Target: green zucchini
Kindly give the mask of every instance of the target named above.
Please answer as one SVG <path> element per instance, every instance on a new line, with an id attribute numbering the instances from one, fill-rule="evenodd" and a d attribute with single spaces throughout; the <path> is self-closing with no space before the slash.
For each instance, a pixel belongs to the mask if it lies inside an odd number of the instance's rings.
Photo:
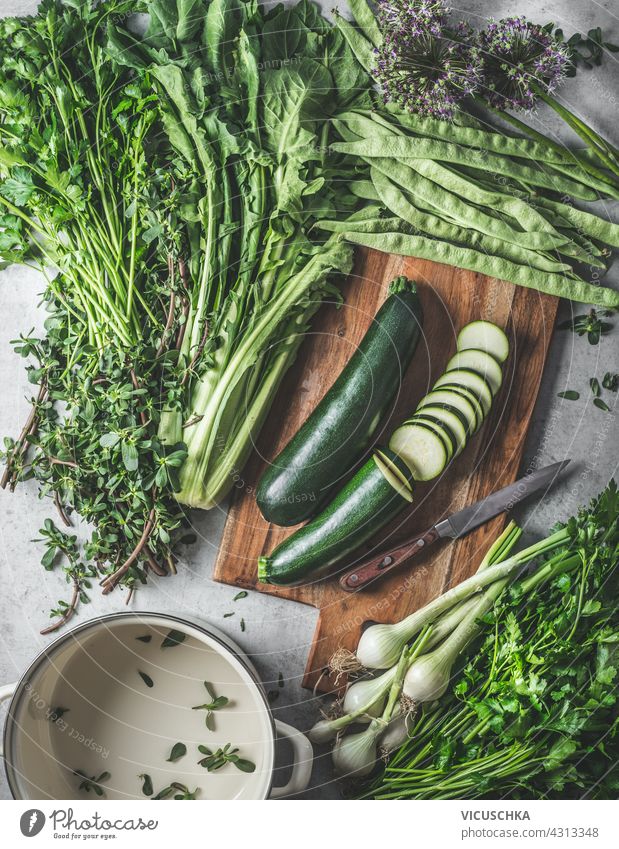
<path id="1" fill-rule="evenodd" d="M 354 468 L 370 445 L 381 421 L 397 397 L 403 376 L 411 361 L 420 337 L 422 318 L 422 311 L 415 285 L 402 276 L 392 282 L 389 295 L 357 349 L 340 375 L 311 415 L 263 475 L 257 489 L 257 503 L 264 517 L 270 522 L 284 526 L 298 524 L 316 514 L 328 499 L 334 489 Z"/>
<path id="2" fill-rule="evenodd" d="M 357 548 L 370 539 L 412 501 L 412 496 L 399 478 L 389 470 L 384 462 L 372 456 L 359 470 L 319 515 L 283 542 L 268 556 L 262 556 L 258 562 L 258 578 L 260 582 L 280 585 L 300 584 L 322 578 Z"/>

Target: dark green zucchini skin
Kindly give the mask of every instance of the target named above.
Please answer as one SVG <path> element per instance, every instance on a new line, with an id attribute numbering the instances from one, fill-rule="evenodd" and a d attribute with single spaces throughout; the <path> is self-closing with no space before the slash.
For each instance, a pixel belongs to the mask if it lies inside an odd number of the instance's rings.
<path id="1" fill-rule="evenodd" d="M 389 296 L 381 307 L 355 353 L 317 407 L 263 475 L 257 489 L 257 503 L 264 517 L 275 525 L 290 526 L 305 521 L 318 513 L 339 483 L 352 471 L 369 446 L 382 420 L 396 398 L 405 372 L 410 364 L 420 338 L 423 315 L 415 284 L 401 276 L 392 282 Z"/>
<path id="2" fill-rule="evenodd" d="M 258 562 L 258 577 L 261 582 L 279 585 L 289 585 L 300 584 L 323 578 L 352 551 L 367 541 L 407 506 L 411 503 L 397 492 L 381 471 L 372 456 L 320 514 L 277 547 L 270 555 L 261 557 Z"/>

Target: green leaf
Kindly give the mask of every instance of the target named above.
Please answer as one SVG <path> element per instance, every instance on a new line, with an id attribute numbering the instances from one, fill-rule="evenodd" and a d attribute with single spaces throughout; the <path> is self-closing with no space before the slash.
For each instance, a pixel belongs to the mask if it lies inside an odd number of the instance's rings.
<path id="1" fill-rule="evenodd" d="M 560 738 L 551 748 L 547 756 L 543 762 L 544 768 L 548 771 L 554 770 L 559 766 L 573 754 L 577 751 L 578 747 L 576 743 L 570 739 Z"/>
<path id="2" fill-rule="evenodd" d="M 577 400 L 581 397 L 578 391 L 572 390 L 568 390 L 557 393 L 559 397 L 569 400 Z"/>
<path id="3" fill-rule="evenodd" d="M 601 393 L 601 388 L 598 380 L 594 377 L 595 378 L 591 378 L 589 382 L 591 390 L 595 397 L 599 397 Z"/>
<path id="4" fill-rule="evenodd" d="M 104 448 L 112 448 L 119 442 L 120 438 L 119 433 L 110 432 L 105 434 L 100 437 L 99 442 L 100 446 Z"/>
<path id="5" fill-rule="evenodd" d="M 178 630 L 170 630 L 164 639 L 161 644 L 161 648 L 165 648 L 174 647 L 179 645 L 185 640 L 187 635 L 183 632 Z"/>
<path id="6" fill-rule="evenodd" d="M 174 762 L 184 756 L 187 752 L 187 748 L 185 744 L 181 742 L 177 742 L 172 748 L 170 755 L 167 759 L 167 762 Z"/>
<path id="7" fill-rule="evenodd" d="M 139 778 L 143 779 L 142 790 L 143 795 L 147 796 L 151 796 L 153 793 L 153 786 L 151 777 L 147 774 L 140 774 Z"/>
<path id="8" fill-rule="evenodd" d="M 131 472 L 137 470 L 139 464 L 138 453 L 136 446 L 124 440 L 121 442 L 121 448 L 123 463 L 127 471 Z"/>
<path id="9" fill-rule="evenodd" d="M 10 176 L 0 183 L 0 193 L 6 198 L 17 206 L 21 207 L 27 204 L 34 193 L 35 189 L 34 183 L 29 169 L 19 166 L 13 169 Z"/>
<path id="10" fill-rule="evenodd" d="M 146 685 L 147 687 L 151 688 L 155 685 L 151 677 L 147 674 L 139 670 L 138 669 L 138 673 Z"/>
<path id="11" fill-rule="evenodd" d="M 606 402 L 604 401 L 600 398 L 596 397 L 593 402 L 595 406 L 604 411 L 610 411 L 610 409 Z"/>

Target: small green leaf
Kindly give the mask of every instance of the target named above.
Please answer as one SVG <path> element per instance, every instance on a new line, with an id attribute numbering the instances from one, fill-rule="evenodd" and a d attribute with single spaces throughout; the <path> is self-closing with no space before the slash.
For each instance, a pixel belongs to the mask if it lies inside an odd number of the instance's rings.
<path id="1" fill-rule="evenodd" d="M 183 642 L 186 638 L 186 633 L 172 629 L 167 635 L 164 639 L 161 644 L 161 648 L 165 648 L 177 646 Z"/>
<path id="2" fill-rule="evenodd" d="M 174 762 L 185 755 L 187 752 L 187 748 L 185 744 L 181 742 L 177 742 L 172 748 L 170 755 L 167 760 L 167 762 Z"/>
<path id="3" fill-rule="evenodd" d="M 600 398 L 596 397 L 593 402 L 595 406 L 604 411 L 610 411 L 610 409 L 608 405 Z"/>
<path id="4" fill-rule="evenodd" d="M 149 643 L 152 639 L 152 635 L 148 634 L 148 635 L 137 636 L 135 639 L 144 643 Z"/>
<path id="5" fill-rule="evenodd" d="M 256 770 L 256 765 L 248 759 L 239 758 L 235 758 L 233 762 L 237 769 L 246 773 L 252 773 Z"/>
<path id="6" fill-rule="evenodd" d="M 153 793 L 153 786 L 151 777 L 147 774 L 142 774 L 138 777 L 143 780 L 142 789 L 143 795 L 147 796 L 151 796 Z"/>
<path id="7" fill-rule="evenodd" d="M 580 393 L 574 390 L 567 390 L 559 393 L 558 392 L 558 396 L 567 400 L 578 400 L 580 397 Z"/>
<path id="8" fill-rule="evenodd" d="M 151 688 L 155 685 L 151 677 L 150 676 L 143 672 L 139 670 L 138 669 L 138 673 L 146 685 L 147 687 Z"/>
<path id="9" fill-rule="evenodd" d="M 133 471 L 137 470 L 139 464 L 137 448 L 133 444 L 126 441 L 123 441 L 121 445 L 121 450 L 123 463 L 127 471 Z"/>
<path id="10" fill-rule="evenodd" d="M 120 438 L 119 434 L 111 432 L 101 435 L 99 442 L 100 446 L 104 448 L 112 448 L 119 442 Z"/>
<path id="11" fill-rule="evenodd" d="M 591 378 L 589 382 L 591 390 L 595 397 L 599 397 L 601 393 L 601 388 L 598 380 L 594 377 L 595 378 Z"/>
<path id="12" fill-rule="evenodd" d="M 248 592 L 243 590 L 236 594 L 233 599 L 234 602 L 245 598 L 248 596 Z"/>

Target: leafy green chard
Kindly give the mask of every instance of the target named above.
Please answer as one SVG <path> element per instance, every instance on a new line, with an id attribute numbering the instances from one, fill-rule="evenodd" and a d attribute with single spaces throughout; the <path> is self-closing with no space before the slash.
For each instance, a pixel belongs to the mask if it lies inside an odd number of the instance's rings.
<path id="1" fill-rule="evenodd" d="M 619 782 L 617 766 L 618 727 L 616 686 L 618 673 L 619 613 L 616 589 L 616 572 L 619 561 L 619 493 L 613 480 L 604 492 L 564 526 L 568 538 L 565 545 L 504 593 L 482 620 L 484 635 L 471 658 L 454 673 L 446 695 L 421 709 L 410 722 L 407 739 L 372 782 L 366 794 L 378 798 L 534 798 L 616 798 Z"/>
<path id="2" fill-rule="evenodd" d="M 167 443 L 186 442 L 188 458 L 181 468 L 179 502 L 208 509 L 220 501 L 240 477 L 241 470 L 282 378 L 296 354 L 308 322 L 326 294 L 334 292 L 328 279 L 333 271 L 347 272 L 351 263 L 351 249 L 335 238 L 323 238 L 311 229 L 316 218 L 335 208 L 335 192 L 338 188 L 337 214 L 342 215 L 359 201 L 334 180 L 347 180 L 339 157 L 333 162 L 328 151 L 331 129 L 324 119 L 337 105 L 369 97 L 361 75 L 340 33 L 330 28 L 309 2 L 265 12 L 254 2 L 231 4 L 218 1 L 193 4 L 192 14 L 206 19 L 205 40 L 198 31 L 189 46 L 170 37 L 171 27 L 160 27 L 156 11 L 142 42 L 120 27 L 110 27 L 110 54 L 149 75 L 160 98 L 164 128 L 176 153 L 175 170 L 189 173 L 201 202 L 186 219 L 189 244 L 186 273 L 187 319 L 181 352 L 183 392 L 171 398 L 161 424 L 160 437 Z"/>

